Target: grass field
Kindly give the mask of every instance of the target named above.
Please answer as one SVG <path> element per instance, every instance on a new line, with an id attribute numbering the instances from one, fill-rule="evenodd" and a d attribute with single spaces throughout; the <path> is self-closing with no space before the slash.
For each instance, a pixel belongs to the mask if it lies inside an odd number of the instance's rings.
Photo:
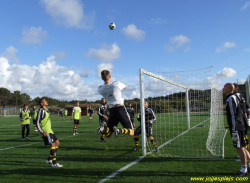
<path id="1" fill-rule="evenodd" d="M 61 143 L 57 155 L 57 161 L 65 167 L 61 168 L 53 168 L 44 162 L 49 154 L 49 146 L 45 146 L 40 136 L 35 132 L 31 125 L 30 141 L 23 141 L 21 137 L 21 131 L 20 122 L 17 117 L 0 117 L 0 183 L 22 183 L 45 182 L 52 183 L 85 182 L 89 183 L 96 182 L 100 182 L 105 178 L 115 172 L 138 159 L 141 155 L 141 150 L 133 153 L 134 139 L 128 136 L 122 135 L 118 137 L 113 136 L 106 142 L 100 142 L 100 135 L 96 135 L 96 130 L 98 126 L 98 117 L 94 115 L 94 123 L 88 123 L 88 117 L 82 117 L 78 131 L 80 135 L 72 136 L 73 124 L 71 120 L 66 121 L 60 120 L 56 117 L 52 117 L 52 128 L 57 136 Z M 225 140 L 225 159 L 198 159 L 176 158 L 147 156 L 137 163 L 114 177 L 106 181 L 112 183 L 169 183 L 204 182 L 250 182 L 248 177 L 242 177 L 238 178 L 231 175 L 240 169 L 240 162 L 235 162 L 237 154 L 236 151 L 232 146 L 231 140 L 228 133 Z M 194 178 L 204 178 L 204 180 L 190 180 Z M 226 181 L 221 181 L 223 177 L 229 179 Z"/>

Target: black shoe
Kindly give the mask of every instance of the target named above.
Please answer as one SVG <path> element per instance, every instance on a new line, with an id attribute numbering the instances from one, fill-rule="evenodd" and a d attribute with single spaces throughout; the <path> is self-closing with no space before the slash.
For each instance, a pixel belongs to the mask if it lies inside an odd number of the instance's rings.
<path id="1" fill-rule="evenodd" d="M 244 173 L 240 171 L 237 172 L 233 175 L 243 176 L 247 176 L 248 174 L 248 172 Z"/>
<path id="2" fill-rule="evenodd" d="M 138 146 L 135 146 L 133 149 L 133 151 L 137 151 L 139 149 Z"/>
<path id="3" fill-rule="evenodd" d="M 158 153 L 159 151 L 158 147 L 155 147 L 155 149 L 156 150 L 152 151 Z"/>

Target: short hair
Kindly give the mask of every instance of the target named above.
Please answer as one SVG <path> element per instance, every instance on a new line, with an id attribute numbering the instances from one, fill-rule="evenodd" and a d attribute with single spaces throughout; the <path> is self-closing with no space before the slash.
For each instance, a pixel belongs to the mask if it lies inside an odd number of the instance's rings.
<path id="1" fill-rule="evenodd" d="M 233 83 L 233 84 L 235 88 L 239 88 L 239 85 L 237 83 Z"/>
<path id="2" fill-rule="evenodd" d="M 24 104 L 23 107 L 28 106 L 27 104 Z"/>
<path id="3" fill-rule="evenodd" d="M 42 98 L 40 98 L 39 102 L 39 106 L 42 107 L 43 107 L 41 104 L 44 99 L 47 99 L 44 97 Z"/>
<path id="4" fill-rule="evenodd" d="M 110 75 L 110 71 L 106 70 L 104 70 L 101 72 L 101 76 L 104 81 L 107 81 L 108 80 Z"/>

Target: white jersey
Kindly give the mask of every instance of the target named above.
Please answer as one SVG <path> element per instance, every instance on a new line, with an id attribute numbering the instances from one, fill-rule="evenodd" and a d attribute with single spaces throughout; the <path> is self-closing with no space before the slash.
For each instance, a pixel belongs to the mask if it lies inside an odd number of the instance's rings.
<path id="1" fill-rule="evenodd" d="M 110 108 L 117 104 L 124 104 L 124 99 L 122 97 L 121 90 L 123 90 L 126 86 L 126 85 L 118 81 L 114 81 L 116 82 L 112 82 L 109 84 L 104 84 L 98 87 L 98 93 L 102 95 L 106 100 L 109 105 Z"/>

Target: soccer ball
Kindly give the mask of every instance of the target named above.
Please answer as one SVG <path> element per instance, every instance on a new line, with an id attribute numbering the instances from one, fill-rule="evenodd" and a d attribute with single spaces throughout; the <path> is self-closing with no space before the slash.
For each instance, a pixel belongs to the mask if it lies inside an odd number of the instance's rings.
<path id="1" fill-rule="evenodd" d="M 109 26 L 110 30 L 114 30 L 116 27 L 115 23 L 110 23 Z"/>

